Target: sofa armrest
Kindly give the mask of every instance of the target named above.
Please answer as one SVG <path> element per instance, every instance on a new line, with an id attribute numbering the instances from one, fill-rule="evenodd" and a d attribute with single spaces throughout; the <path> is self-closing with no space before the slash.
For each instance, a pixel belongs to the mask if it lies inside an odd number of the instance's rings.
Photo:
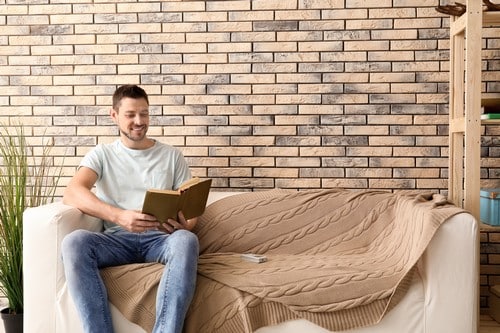
<path id="1" fill-rule="evenodd" d="M 453 216 L 440 227 L 418 264 L 419 271 L 422 276 L 425 291 L 425 332 L 476 332 L 478 327 L 479 313 L 479 224 L 471 214 L 465 212 Z"/>
<path id="2" fill-rule="evenodd" d="M 102 231 L 102 222 L 98 219 L 86 215 L 77 209 L 59 202 L 55 202 L 37 207 L 29 208 L 23 213 L 23 258 L 24 280 L 24 318 L 30 318 L 25 323 L 25 331 L 30 332 L 56 332 L 55 323 L 46 318 L 55 318 L 56 300 L 65 284 L 65 280 L 60 251 L 62 239 L 69 233 L 77 229 L 85 229 L 95 231 Z"/>

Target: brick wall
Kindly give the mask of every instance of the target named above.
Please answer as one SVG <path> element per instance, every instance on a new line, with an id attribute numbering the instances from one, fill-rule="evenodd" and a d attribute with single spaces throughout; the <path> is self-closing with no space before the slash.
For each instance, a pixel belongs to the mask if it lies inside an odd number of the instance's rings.
<path id="1" fill-rule="evenodd" d="M 332 187 L 389 189 L 419 189 L 445 192 L 447 187 L 448 22 L 449 18 L 434 11 L 439 0 L 278 0 L 204 1 L 99 1 L 0 0 L 0 122 L 22 121 L 32 134 L 32 144 L 39 145 L 43 133 L 53 139 L 56 147 L 52 152 L 59 163 L 64 155 L 65 173 L 62 186 L 68 181 L 82 155 L 97 143 L 113 141 L 118 133 L 108 118 L 110 96 L 118 84 L 135 83 L 144 87 L 151 95 L 152 137 L 183 149 L 195 175 L 213 177 L 215 187 L 242 190 L 274 188 L 309 188 Z M 497 128 L 491 128 L 483 152 L 487 162 L 482 175 L 485 186 L 499 183 Z M 499 61 L 485 63 L 485 91 L 499 93 Z M 499 53 L 499 39 L 489 38 L 486 57 L 492 58 Z M 494 29 L 488 36 L 493 37 L 499 31 Z"/>

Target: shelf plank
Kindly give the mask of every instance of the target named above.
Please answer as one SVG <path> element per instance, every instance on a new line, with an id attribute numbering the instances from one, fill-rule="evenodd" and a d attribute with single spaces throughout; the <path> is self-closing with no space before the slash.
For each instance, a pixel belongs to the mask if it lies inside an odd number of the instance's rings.
<path id="1" fill-rule="evenodd" d="M 498 26 L 500 25 L 500 11 L 487 11 L 483 13 L 483 27 Z"/>
<path id="2" fill-rule="evenodd" d="M 500 119 L 481 119 L 481 124 L 484 125 L 500 125 Z"/>

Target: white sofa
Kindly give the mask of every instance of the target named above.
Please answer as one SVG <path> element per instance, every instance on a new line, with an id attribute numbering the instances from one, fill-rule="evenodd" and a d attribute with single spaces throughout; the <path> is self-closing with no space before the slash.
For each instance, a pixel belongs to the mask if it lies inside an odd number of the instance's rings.
<path id="1" fill-rule="evenodd" d="M 478 318 L 479 282 L 478 223 L 469 213 L 461 213 L 451 218 L 441 226 L 418 264 L 418 271 L 409 290 L 401 302 L 384 317 L 379 323 L 374 326 L 345 331 L 351 333 L 435 333 L 439 332 L 470 333 L 477 332 Z M 29 333 L 82 333 L 81 325 L 73 303 L 67 289 L 60 254 L 60 246 L 62 238 L 74 229 L 81 228 L 92 230 L 100 230 L 102 226 L 99 221 L 83 214 L 76 209 L 58 202 L 29 209 L 24 213 L 24 332 Z M 304 320 L 295 320 L 278 325 L 260 328 L 255 332 L 262 333 L 319 333 L 328 331 Z M 115 333 L 146 333 L 142 328 L 129 321 L 111 304 Z M 209 202 L 210 203 L 235 192 L 211 192 Z"/>

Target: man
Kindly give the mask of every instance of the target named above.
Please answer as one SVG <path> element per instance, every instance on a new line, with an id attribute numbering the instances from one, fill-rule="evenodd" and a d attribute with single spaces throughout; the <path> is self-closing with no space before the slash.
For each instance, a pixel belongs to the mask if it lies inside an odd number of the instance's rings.
<path id="1" fill-rule="evenodd" d="M 166 264 L 158 289 L 156 301 L 156 320 L 153 333 L 181 332 L 185 316 L 194 293 L 198 255 L 198 238 L 191 232 L 198 219 L 185 220 L 181 211 L 177 219 L 161 225 L 155 217 L 140 212 L 145 192 L 149 188 L 176 189 L 185 181 L 191 178 L 190 170 L 181 152 L 173 147 L 160 143 L 147 137 L 149 122 L 149 101 L 146 91 L 135 85 L 123 85 L 114 92 L 110 116 L 119 128 L 120 138 L 113 143 L 98 145 L 84 157 L 77 171 L 64 192 L 63 202 L 79 209 L 84 213 L 103 219 L 105 227 L 104 232 L 100 233 L 78 230 L 66 235 L 62 245 L 62 253 L 68 287 L 79 313 L 86 333 L 107 333 L 113 330 L 106 289 L 99 273 L 99 268 L 141 262 L 157 262 Z M 91 191 L 95 184 L 96 192 Z"/>

